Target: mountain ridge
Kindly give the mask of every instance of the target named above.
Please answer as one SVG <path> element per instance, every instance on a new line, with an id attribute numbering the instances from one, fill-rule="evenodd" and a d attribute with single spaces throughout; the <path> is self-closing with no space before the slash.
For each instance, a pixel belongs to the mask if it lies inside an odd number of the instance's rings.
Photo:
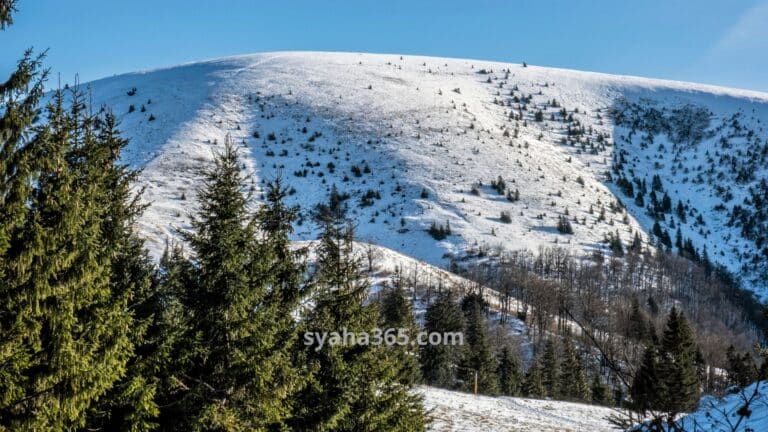
<path id="1" fill-rule="evenodd" d="M 157 257 L 167 239 L 186 227 L 199 177 L 196 170 L 205 165 L 227 137 L 241 145 L 247 171 L 257 193 L 263 181 L 281 173 L 295 191 L 290 202 L 302 206 L 302 224 L 297 226 L 296 240 L 314 237 L 310 213 L 314 204 L 324 200 L 333 184 L 349 196 L 348 204 L 362 238 L 441 266 L 481 248 L 531 249 L 556 246 L 585 257 L 597 251 L 609 254 L 609 236 L 617 236 L 627 248 L 637 232 L 647 246 L 656 222 L 671 239 L 677 226 L 698 254 L 707 246 L 712 260 L 745 277 L 748 286 L 761 295 L 766 287 L 757 282 L 766 262 L 748 247 L 763 241 L 743 226 L 762 214 L 762 207 L 731 223 L 714 208 L 719 202 L 716 178 L 729 176 L 722 166 L 747 165 L 745 153 L 760 153 L 768 114 L 768 93 L 707 85 L 476 60 L 382 54 L 310 52 L 276 52 L 222 58 L 114 76 L 88 83 L 95 103 L 113 108 L 131 141 L 124 159 L 143 171 L 139 183 L 147 187 L 145 198 L 153 204 L 139 223 Z M 663 175 L 662 191 L 673 205 L 682 202 L 690 215 L 684 225 L 672 209 L 649 210 L 626 195 L 626 184 L 651 184 L 653 175 Z M 690 115 L 683 107 L 700 107 L 707 120 L 701 140 L 687 148 L 669 140 L 675 115 Z M 727 209 L 730 213 L 739 198 L 755 200 L 746 192 L 767 177 L 757 162 L 754 180 L 740 183 L 735 179 L 718 186 L 738 193 Z M 659 128 L 650 124 L 644 111 L 620 125 L 617 110 L 622 100 L 662 119 Z M 698 172 L 689 162 L 709 158 L 717 152 L 721 160 L 704 171 L 712 178 L 695 184 L 683 173 Z M 436 240 L 428 234 L 431 225 L 450 225 L 451 235 Z M 724 131 L 731 116 L 743 112 L 737 133 Z M 575 234 L 559 232 L 561 218 L 568 220 Z M 735 143 L 726 149 L 717 147 L 726 134 Z M 694 225 L 698 218 L 711 225 Z M 638 137 L 650 136 L 651 145 Z M 501 176 L 504 186 L 494 185 Z"/>
<path id="2" fill-rule="evenodd" d="M 153 73 L 188 66 L 203 64 L 212 64 L 258 57 L 271 56 L 302 56 L 345 55 L 356 55 L 406 57 L 415 59 L 450 60 L 509 66 L 522 66 L 524 63 L 515 63 L 496 60 L 486 60 L 478 58 L 446 57 L 431 55 L 419 55 L 392 53 L 353 51 L 284 50 L 283 50 L 219 56 L 173 64 L 159 66 L 118 73 L 84 82 L 85 85 L 126 76 Z M 685 89 L 726 96 L 735 96 L 768 101 L 768 91 L 764 91 L 745 88 L 674 79 L 649 77 L 638 75 L 574 69 L 565 67 L 527 64 L 527 67 L 566 73 L 582 74 L 588 77 L 636 81 L 658 86 L 665 86 L 669 88 Z"/>

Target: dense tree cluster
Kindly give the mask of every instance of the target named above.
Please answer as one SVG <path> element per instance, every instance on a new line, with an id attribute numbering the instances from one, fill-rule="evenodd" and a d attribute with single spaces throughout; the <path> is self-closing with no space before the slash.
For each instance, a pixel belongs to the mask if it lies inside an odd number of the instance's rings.
<path id="1" fill-rule="evenodd" d="M 768 192 L 768 180 L 760 177 L 761 169 L 768 161 L 768 142 L 760 136 L 759 119 L 740 111 L 719 119 L 705 108 L 694 105 L 684 105 L 677 107 L 659 107 L 639 102 L 619 100 L 611 111 L 615 124 L 626 129 L 627 133 L 617 137 L 617 144 L 627 143 L 642 150 L 655 149 L 653 169 L 651 188 L 646 187 L 645 169 L 639 169 L 639 157 L 630 158 L 629 150 L 618 146 L 614 156 L 612 174 L 616 186 L 638 206 L 654 219 L 653 232 L 655 239 L 667 248 L 676 247 L 681 254 L 694 260 L 710 260 L 709 253 L 724 256 L 726 251 L 739 260 L 742 272 L 758 283 L 768 275 L 768 214 L 765 197 Z M 747 241 L 743 247 L 724 247 L 720 244 L 709 244 L 714 249 L 705 252 L 706 240 L 711 233 L 702 214 L 709 210 L 724 214 L 725 226 L 738 228 L 740 236 Z M 665 187 L 679 188 L 687 183 L 709 186 L 713 195 L 721 200 L 711 208 L 700 208 L 680 199 L 675 205 Z M 728 185 L 740 186 L 746 193 L 741 201 L 734 201 L 733 188 Z M 695 233 L 704 244 L 695 245 L 692 239 Z M 661 176 L 669 178 L 666 187 L 662 181 Z M 678 230 L 679 242 L 671 234 Z M 730 240 L 731 234 L 726 234 L 726 240 Z"/>
<path id="2" fill-rule="evenodd" d="M 205 170 L 191 229 L 181 233 L 186 248 L 170 243 L 157 268 L 133 228 L 144 207 L 132 187 L 137 173 L 119 162 L 126 143 L 120 136 L 116 117 L 104 109 L 93 112 L 78 87 L 56 90 L 42 113 L 38 109 L 46 73 L 40 58 L 27 51 L 10 78 L 0 85 L 0 370 L 0 427 L 4 430 L 178 430 L 225 431 L 297 429 L 323 431 L 424 430 L 426 420 L 419 399 L 410 392 L 417 367 L 403 352 L 388 346 L 335 346 L 318 349 L 299 338 L 302 331 L 371 330 L 381 322 L 377 305 L 366 302 L 368 287 L 357 260 L 349 254 L 353 232 L 345 216 L 344 196 L 335 193 L 316 215 L 323 231 L 313 273 L 304 266 L 304 250 L 294 251 L 288 239 L 297 210 L 283 204 L 288 191 L 278 179 L 266 186 L 264 204 L 254 211 L 234 144 L 228 141 L 212 167 Z M 13 2 L 3 1 L 0 10 L 3 25 L 9 24 Z M 398 306 L 391 302 L 382 320 L 391 320 Z"/>
<path id="3" fill-rule="evenodd" d="M 700 377 L 697 367 L 702 361 L 691 330 L 685 317 L 673 306 L 667 318 L 666 327 L 660 341 L 657 335 L 652 333 L 644 352 L 640 366 L 634 377 L 630 391 L 632 407 L 643 413 L 650 411 L 663 411 L 673 418 L 679 413 L 693 411 L 698 405 L 700 394 Z"/>

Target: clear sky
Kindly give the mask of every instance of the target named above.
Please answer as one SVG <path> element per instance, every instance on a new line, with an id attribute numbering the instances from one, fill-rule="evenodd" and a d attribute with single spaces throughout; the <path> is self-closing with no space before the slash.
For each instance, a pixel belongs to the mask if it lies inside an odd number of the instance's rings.
<path id="1" fill-rule="evenodd" d="M 230 0 L 20 0 L 14 25 L 0 34 L 0 77 L 6 77 L 25 48 L 49 49 L 48 63 L 54 75 L 61 74 L 63 82 L 71 82 L 77 72 L 83 82 L 120 73 L 230 55 L 285 50 L 353 51 L 444 56 L 518 62 L 585 70 L 692 81 L 768 91 L 768 0 L 563 0 L 472 0 L 409 1 L 395 0 L 280 0 L 262 1 Z"/>

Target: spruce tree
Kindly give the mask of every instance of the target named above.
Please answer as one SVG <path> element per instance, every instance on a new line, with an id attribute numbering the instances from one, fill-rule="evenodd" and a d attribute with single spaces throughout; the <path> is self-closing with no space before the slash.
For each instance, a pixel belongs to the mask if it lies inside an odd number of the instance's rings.
<path id="1" fill-rule="evenodd" d="M 666 392 L 665 388 L 665 384 L 660 378 L 659 349 L 658 342 L 655 340 L 646 347 L 639 368 L 635 374 L 629 393 L 632 399 L 631 405 L 634 410 L 644 415 L 650 411 L 659 409 L 661 406 L 661 399 Z"/>
<path id="2" fill-rule="evenodd" d="M 12 17 L 12 13 L 15 12 L 15 8 L 16 0 L 0 0 L 0 30 L 4 29 L 13 23 Z"/>
<path id="3" fill-rule="evenodd" d="M 758 369 L 755 364 L 749 353 L 739 354 L 731 344 L 726 351 L 726 359 L 728 363 L 728 378 L 731 384 L 745 387 L 758 379 Z"/>
<path id="4" fill-rule="evenodd" d="M 543 354 L 541 360 L 541 378 L 545 391 L 546 396 L 557 398 L 559 397 L 559 386 L 560 366 L 558 360 L 557 348 L 553 338 L 549 338 L 545 343 Z"/>
<path id="5" fill-rule="evenodd" d="M 611 394 L 609 387 L 601 381 L 598 373 L 593 374 L 593 378 L 590 390 L 590 396 L 593 403 L 602 405 L 609 406 L 613 405 Z"/>
<path id="6" fill-rule="evenodd" d="M 589 388 L 580 356 L 570 339 L 566 338 L 563 342 L 562 359 L 560 368 L 559 385 L 559 393 L 561 397 L 571 400 L 584 401 L 589 400 Z"/>
<path id="7" fill-rule="evenodd" d="M 127 363 L 133 352 L 131 337 L 133 318 L 128 306 L 133 293 L 112 291 L 111 286 L 114 257 L 109 249 L 111 245 L 103 230 L 105 220 L 111 212 L 104 204 L 105 184 L 109 163 L 88 151 L 96 146 L 95 118 L 88 114 L 81 94 L 74 88 L 67 111 L 62 90 L 56 92 L 47 110 L 47 124 L 41 126 L 27 147 L 33 166 L 33 188 L 27 200 L 24 226 L 12 226 L 13 232 L 3 249 L 11 265 L 3 270 L 3 346 L 12 346 L 3 365 L 16 376 L 5 388 L 0 415 L 5 425 L 12 429 L 44 429 L 63 430 L 85 425 L 87 411 L 93 402 L 103 396 L 125 373 Z M 100 171 L 95 169 L 96 164 L 103 164 Z"/>
<path id="8" fill-rule="evenodd" d="M 39 172 L 39 161 L 33 153 L 40 145 L 41 140 L 47 138 L 47 132 L 44 128 L 38 138 L 29 138 L 36 133 L 32 126 L 38 114 L 37 106 L 44 90 L 44 84 L 47 73 L 42 67 L 43 55 L 36 56 L 29 49 L 18 63 L 16 69 L 6 81 L 0 84 L 0 278 L 8 277 L 8 270 L 15 266 L 18 259 L 17 254 L 11 248 L 15 238 L 21 235 L 23 226 L 30 212 L 28 204 L 32 198 L 33 189 L 32 181 Z M 11 326 L 16 324 L 2 321 L 1 334 L 11 338 Z M 3 356 L 15 351 L 9 346 L 0 345 L 0 360 L 5 360 Z M 0 285 L 0 290 L 10 286 L 10 280 L 4 279 L 4 284 Z M 10 4 L 5 0 L 9 8 L 5 13 L 10 13 Z M 8 339 L 3 338 L 0 344 L 5 344 Z M 8 361 L 0 361 L 0 364 L 8 364 Z M 0 387 L 12 391 L 10 387 Z M 6 302 L 5 307 L 11 306 Z"/>
<path id="9" fill-rule="evenodd" d="M 127 296 L 128 308 L 134 313 L 130 337 L 136 352 L 127 365 L 127 373 L 113 388 L 92 407 L 88 422 L 88 429 L 147 430 L 155 426 L 154 419 L 159 412 L 154 400 L 156 390 L 152 374 L 148 371 L 146 333 L 154 310 L 152 304 L 155 286 L 155 271 L 142 240 L 134 231 L 134 225 L 145 206 L 139 203 L 140 195 L 132 192 L 132 185 L 139 173 L 118 161 L 127 140 L 120 137 L 116 117 L 109 111 L 97 117 L 100 130 L 97 138 L 92 145 L 82 150 L 90 156 L 89 176 L 101 179 L 100 194 L 101 205 L 107 210 L 102 222 L 105 251 L 111 259 L 111 269 L 110 284 L 113 297 Z"/>
<path id="10" fill-rule="evenodd" d="M 429 344 L 422 347 L 420 356 L 422 376 L 427 384 L 447 388 L 453 388 L 456 383 L 456 369 L 461 353 L 461 348 L 444 344 L 433 345 Z M 435 302 L 428 306 L 426 312 L 424 330 L 429 333 L 439 333 L 460 332 L 464 330 L 464 318 L 456 302 L 455 296 L 451 290 L 443 290 L 437 295 Z"/>
<path id="11" fill-rule="evenodd" d="M 496 374 L 497 363 L 490 348 L 483 311 L 485 303 L 481 295 L 475 293 L 466 295 L 462 302 L 462 308 L 464 312 L 466 325 L 464 335 L 464 348 L 458 374 L 464 385 L 464 390 L 473 391 L 476 375 L 478 393 L 493 395 L 498 393 L 498 380 Z"/>
<path id="12" fill-rule="evenodd" d="M 186 367 L 177 371 L 181 397 L 178 403 L 185 414 L 177 422 L 176 429 L 189 427 L 195 430 L 252 430 L 282 428 L 291 415 L 290 398 L 298 390 L 301 380 L 291 361 L 296 338 L 294 324 L 286 304 L 296 304 L 299 288 L 294 284 L 301 277 L 291 272 L 297 271 L 289 255 L 279 256 L 284 253 L 279 244 L 284 235 L 283 231 L 260 233 L 259 228 L 270 224 L 267 220 L 255 218 L 248 210 L 249 197 L 243 192 L 246 188 L 234 144 L 228 138 L 223 152 L 215 157 L 214 166 L 204 171 L 204 185 L 198 194 L 200 209 L 191 224 L 193 231 L 182 234 L 191 247 L 195 275 L 186 288 L 182 298 L 190 317 L 183 339 L 187 347 L 180 355 Z"/>
<path id="13" fill-rule="evenodd" d="M 178 422 L 178 419 L 188 415 L 189 411 L 183 403 L 184 393 L 190 389 L 184 384 L 182 374 L 193 367 L 193 341 L 187 338 L 188 330 L 191 326 L 192 312 L 185 306 L 189 301 L 185 296 L 194 282 L 196 270 L 192 262 L 185 257 L 184 250 L 178 245 L 168 243 L 160 262 L 158 287 L 150 303 L 151 311 L 151 321 L 145 337 L 145 342 L 142 348 L 142 362 L 146 365 L 144 371 L 157 390 L 154 400 L 160 408 L 157 418 L 159 430 L 171 431 L 180 429 L 186 426 L 186 422 Z"/>
<path id="14" fill-rule="evenodd" d="M 420 399 L 411 394 L 397 362 L 398 357 L 392 347 L 357 341 L 339 341 L 335 345 L 329 342 L 321 347 L 316 339 L 302 348 L 309 374 L 309 384 L 296 397 L 296 414 L 292 425 L 294 429 L 325 431 L 412 431 L 424 430 L 426 421 Z M 335 198 L 331 196 L 332 203 L 318 208 L 317 218 L 323 229 L 317 252 L 317 266 L 313 279 L 316 291 L 312 297 L 314 305 L 305 318 L 305 334 L 326 334 L 347 332 L 359 336 L 363 334 L 373 335 L 380 318 L 377 304 L 367 302 L 369 286 L 360 261 L 354 254 L 354 231 L 350 222 L 346 220 L 343 208 L 333 203 Z"/>
<path id="15" fill-rule="evenodd" d="M 499 356 L 497 374 L 499 381 L 499 391 L 502 395 L 509 396 L 519 396 L 521 392 L 521 384 L 522 379 L 517 361 L 514 357 L 509 347 L 505 346 L 502 350 Z"/>
<path id="16" fill-rule="evenodd" d="M 698 406 L 700 395 L 700 383 L 696 365 L 698 349 L 694 340 L 693 334 L 684 315 L 673 306 L 668 316 L 666 326 L 661 343 L 660 378 L 665 387 L 661 404 L 662 409 L 671 414 L 675 414 L 693 410 Z"/>
<path id="17" fill-rule="evenodd" d="M 640 307 L 639 299 L 633 296 L 626 336 L 638 341 L 643 342 L 647 341 L 650 337 L 648 320 L 645 314 Z"/>
<path id="18" fill-rule="evenodd" d="M 528 397 L 535 398 L 542 398 L 546 395 L 544 386 L 542 380 L 542 372 L 539 359 L 534 359 L 534 360 L 526 373 L 523 385 L 523 394 Z"/>
<path id="19" fill-rule="evenodd" d="M 381 329 L 386 332 L 390 331 L 393 335 L 404 334 L 410 342 L 416 339 L 418 330 L 410 303 L 406 297 L 401 281 L 396 279 L 391 287 L 383 289 L 381 300 Z M 418 358 L 418 346 L 410 344 L 393 346 L 394 354 L 397 358 L 397 362 L 404 384 L 412 386 L 420 377 L 420 372 Z"/>

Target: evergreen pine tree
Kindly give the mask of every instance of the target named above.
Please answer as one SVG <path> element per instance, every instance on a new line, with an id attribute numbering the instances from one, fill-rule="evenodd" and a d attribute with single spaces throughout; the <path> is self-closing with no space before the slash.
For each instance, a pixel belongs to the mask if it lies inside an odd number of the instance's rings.
<path id="1" fill-rule="evenodd" d="M 477 374 L 478 393 L 494 395 L 498 393 L 498 380 L 496 374 L 497 362 L 492 353 L 489 345 L 484 314 L 485 302 L 480 294 L 475 293 L 466 295 L 462 302 L 462 308 L 464 312 L 466 325 L 464 335 L 464 348 L 458 374 L 460 379 L 464 382 L 464 390 L 473 391 L 475 380 L 475 374 Z"/>
<path id="2" fill-rule="evenodd" d="M 541 361 L 541 380 L 547 397 L 558 398 L 559 396 L 559 385 L 560 366 L 558 361 L 556 344 L 553 338 L 549 338 L 545 343 L 544 349 Z"/>
<path id="3" fill-rule="evenodd" d="M 42 70 L 42 57 L 34 57 L 31 51 L 27 51 L 10 77 L 0 85 L 0 423 L 10 428 L 13 417 L 32 415 L 27 408 L 18 404 L 36 390 L 30 389 L 31 384 L 24 372 L 35 363 L 32 355 L 39 347 L 30 352 L 28 348 L 37 346 L 39 328 L 38 315 L 29 316 L 36 306 L 33 300 L 20 291 L 24 278 L 28 277 L 28 261 L 21 256 L 22 250 L 35 246 L 25 245 L 25 225 L 31 214 L 28 204 L 33 199 L 33 183 L 40 161 L 33 153 L 47 135 L 45 130 L 38 139 L 29 139 L 37 113 L 36 107 L 44 90 L 43 84 L 46 72 Z M 0 0 L 0 29 L 11 22 L 12 2 Z"/>
<path id="4" fill-rule="evenodd" d="M 614 405 L 611 396 L 611 392 L 607 385 L 602 382 L 598 373 L 595 373 L 592 382 L 590 390 L 591 395 L 591 400 L 593 403 L 608 406 Z"/>
<path id="5" fill-rule="evenodd" d="M 459 361 L 461 352 L 460 348 L 444 344 L 433 345 L 429 344 L 421 347 L 420 357 L 422 376 L 427 384 L 440 387 L 451 388 L 455 386 L 456 380 L 455 367 Z M 457 304 L 453 292 L 449 290 L 443 290 L 437 296 L 436 301 L 427 307 L 424 330 L 429 333 L 461 332 L 464 328 L 464 319 L 462 313 Z"/>
<path id="6" fill-rule="evenodd" d="M 3 424 L 12 429 L 62 430 L 84 425 L 87 411 L 93 402 L 101 397 L 125 374 L 126 364 L 134 349 L 130 336 L 133 320 L 128 305 L 133 293 L 111 291 L 113 258 L 102 226 L 110 210 L 104 206 L 104 186 L 109 170 L 96 171 L 95 166 L 105 162 L 87 150 L 94 148 L 96 140 L 94 117 L 86 113 L 81 94 L 76 89 L 71 92 L 70 110 L 65 110 L 63 91 L 56 92 L 47 111 L 48 123 L 41 126 L 27 146 L 29 158 L 19 173 L 5 173 L 4 182 L 32 167 L 34 182 L 24 210 L 4 204 L 3 212 L 10 212 L 12 235 L 0 235 L 5 241 L 0 253 L 9 258 L 2 272 L 3 306 L 3 369 L 15 375 L 4 385 L 0 413 Z M 18 197 L 17 193 L 30 191 L 10 181 L 11 198 Z M 15 225 L 22 211 L 26 212 L 24 226 Z M 18 149 L 5 148 L 12 153 Z"/>
<path id="7" fill-rule="evenodd" d="M 142 349 L 143 362 L 146 366 L 143 371 L 155 385 L 157 391 L 154 399 L 160 409 L 157 421 L 160 430 L 171 431 L 185 428 L 186 424 L 177 420 L 189 414 L 187 408 L 183 403 L 183 394 L 190 389 L 185 386 L 183 374 L 193 366 L 193 342 L 186 337 L 188 330 L 191 326 L 192 312 L 185 305 L 189 303 L 186 294 L 194 282 L 196 268 L 184 255 L 183 249 L 179 245 L 168 244 L 160 262 L 158 287 L 150 303 L 150 312 L 151 320 Z"/>
<path id="8" fill-rule="evenodd" d="M 655 338 L 646 348 L 639 368 L 635 374 L 631 387 L 629 391 L 632 401 L 631 405 L 634 410 L 642 414 L 646 413 L 649 411 L 659 409 L 661 396 L 665 394 L 665 383 L 661 381 L 659 366 L 660 359 L 658 342 Z"/>
<path id="9" fill-rule="evenodd" d="M 113 297 L 126 296 L 134 319 L 130 337 L 137 352 L 127 365 L 127 374 L 103 397 L 92 407 L 88 422 L 88 429 L 122 429 L 147 430 L 155 425 L 154 418 L 159 414 L 154 399 L 156 388 L 148 366 L 145 335 L 154 311 L 151 304 L 155 285 L 155 271 L 142 241 L 133 230 L 134 223 L 145 207 L 138 201 L 139 195 L 132 193 L 132 184 L 139 173 L 118 162 L 123 148 L 127 145 L 127 140 L 120 138 L 116 118 L 108 112 L 99 117 L 100 131 L 93 145 L 82 150 L 91 157 L 90 176 L 101 179 L 101 205 L 107 210 L 102 222 L 105 251 L 111 258 L 111 269 L 110 284 Z"/>
<path id="10" fill-rule="evenodd" d="M 522 379 L 517 361 L 514 357 L 509 347 L 505 346 L 502 350 L 499 356 L 497 374 L 499 381 L 499 391 L 502 395 L 509 396 L 519 396 L 521 392 L 521 384 Z"/>
<path id="11" fill-rule="evenodd" d="M 0 30 L 2 30 L 13 23 L 12 17 L 12 13 L 15 9 L 16 0 L 0 0 Z"/>
<path id="12" fill-rule="evenodd" d="M 410 342 L 416 339 L 418 330 L 410 303 L 406 297 L 405 292 L 399 279 L 395 279 L 392 287 L 387 288 L 382 292 L 381 303 L 381 329 L 385 332 L 390 331 L 394 335 L 404 334 Z M 400 369 L 400 373 L 403 379 L 403 384 L 412 385 L 420 378 L 420 372 L 418 358 L 418 350 L 415 345 L 408 344 L 393 346 L 394 354 L 397 358 L 396 363 Z"/>
<path id="13" fill-rule="evenodd" d="M 640 306 L 639 299 L 633 296 L 627 331 L 627 336 L 635 340 L 643 342 L 649 340 L 650 334 L 648 320 Z"/>
<path id="14" fill-rule="evenodd" d="M 569 338 L 565 338 L 563 342 L 562 359 L 560 368 L 559 385 L 559 393 L 561 397 L 571 400 L 585 401 L 589 399 L 589 386 L 587 382 L 583 366 L 578 352 Z"/>
<path id="15" fill-rule="evenodd" d="M 542 372 L 540 363 L 538 359 L 534 359 L 534 360 L 526 373 L 523 385 L 523 394 L 528 397 L 535 398 L 543 398 L 545 395 L 545 389 L 542 380 Z"/>
<path id="16" fill-rule="evenodd" d="M 285 235 L 282 231 L 260 233 L 258 229 L 270 224 L 264 217 L 254 219 L 247 209 L 249 197 L 242 192 L 246 189 L 234 144 L 228 139 L 224 151 L 215 158 L 213 167 L 204 171 L 204 185 L 198 195 L 201 207 L 192 222 L 193 231 L 182 233 L 193 251 L 195 276 L 186 287 L 182 299 L 191 319 L 183 339 L 187 346 L 180 356 L 187 365 L 175 375 L 182 389 L 179 404 L 185 414 L 177 419 L 177 428 L 184 428 L 186 423 L 195 430 L 245 430 L 280 428 L 291 415 L 290 398 L 299 388 L 301 381 L 291 359 L 296 337 L 294 324 L 285 302 L 295 304 L 297 294 L 295 269 L 288 254 L 280 258 L 281 251 L 278 239 Z"/>
<path id="17" fill-rule="evenodd" d="M 397 363 L 397 357 L 391 347 L 371 344 L 355 343 L 326 343 L 322 348 L 315 342 L 304 347 L 304 356 L 310 376 L 308 386 L 297 395 L 294 429 L 325 431 L 371 431 L 386 430 L 399 431 L 424 430 L 426 421 L 420 399 L 410 393 Z M 316 292 L 313 297 L 314 306 L 306 318 L 306 331 L 316 334 L 347 333 L 359 335 L 365 333 L 371 335 L 379 322 L 379 312 L 376 303 L 366 303 L 369 285 L 353 249 L 354 232 L 351 224 L 345 219 L 343 211 L 320 211 L 317 218 L 323 229 L 318 248 L 317 268 L 314 277 Z"/>
<path id="18" fill-rule="evenodd" d="M 660 379 L 665 386 L 660 408 L 671 414 L 679 413 L 693 410 L 698 406 L 700 395 L 700 383 L 696 366 L 697 354 L 698 350 L 692 332 L 684 315 L 673 306 L 668 316 L 666 326 L 661 343 Z"/>

